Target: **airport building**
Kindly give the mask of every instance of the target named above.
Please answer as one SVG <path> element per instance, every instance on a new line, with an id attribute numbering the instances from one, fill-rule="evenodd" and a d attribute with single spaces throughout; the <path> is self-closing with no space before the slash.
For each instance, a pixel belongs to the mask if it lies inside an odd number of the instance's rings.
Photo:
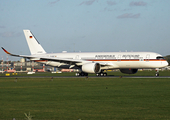
<path id="1" fill-rule="evenodd" d="M 26 59 L 25 58 L 21 58 L 20 61 L 6 61 L 0 60 L 0 71 L 9 72 L 54 72 L 58 71 L 65 72 L 73 72 L 76 70 L 70 69 L 60 69 L 50 66 L 40 63 L 31 61 L 26 61 Z"/>
<path id="2" fill-rule="evenodd" d="M 22 58 L 21 57 L 20 61 L 2 61 L 1 59 L 0 70 L 2 71 L 11 72 L 13 71 L 22 72 L 20 71 L 24 72 L 35 71 L 37 70 L 43 72 L 47 71 L 48 69 L 52 69 L 52 67 L 48 66 L 46 66 L 42 64 L 35 62 L 30 61 L 26 61 L 26 59 Z"/>

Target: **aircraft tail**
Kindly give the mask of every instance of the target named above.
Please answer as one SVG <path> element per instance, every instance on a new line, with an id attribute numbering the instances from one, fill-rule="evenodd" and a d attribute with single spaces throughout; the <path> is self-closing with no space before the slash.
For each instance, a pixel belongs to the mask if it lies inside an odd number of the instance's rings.
<path id="1" fill-rule="evenodd" d="M 23 30 L 28 44 L 31 54 L 42 54 L 46 53 L 42 46 L 40 44 L 36 39 L 34 35 L 32 34 L 30 30 Z"/>

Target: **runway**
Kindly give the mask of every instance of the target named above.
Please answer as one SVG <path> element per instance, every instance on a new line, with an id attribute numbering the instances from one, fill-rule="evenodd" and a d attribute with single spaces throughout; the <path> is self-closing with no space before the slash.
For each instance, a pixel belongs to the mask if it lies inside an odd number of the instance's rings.
<path id="1" fill-rule="evenodd" d="M 155 76 L 104 76 L 106 77 L 100 76 L 78 76 L 80 77 L 74 76 L 0 76 L 0 78 L 52 78 L 50 79 L 55 78 L 170 78 L 170 76 L 161 76 L 157 77 Z"/>

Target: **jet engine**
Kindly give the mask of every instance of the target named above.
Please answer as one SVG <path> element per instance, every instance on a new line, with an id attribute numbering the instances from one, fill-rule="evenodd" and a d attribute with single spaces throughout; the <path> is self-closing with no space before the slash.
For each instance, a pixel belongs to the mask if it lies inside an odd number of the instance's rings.
<path id="1" fill-rule="evenodd" d="M 86 73 L 100 73 L 101 69 L 100 70 L 101 67 L 99 63 L 87 63 L 83 65 L 82 66 L 82 71 Z"/>
<path id="2" fill-rule="evenodd" d="M 133 74 L 137 73 L 138 69 L 120 69 L 121 72 L 127 74 Z"/>

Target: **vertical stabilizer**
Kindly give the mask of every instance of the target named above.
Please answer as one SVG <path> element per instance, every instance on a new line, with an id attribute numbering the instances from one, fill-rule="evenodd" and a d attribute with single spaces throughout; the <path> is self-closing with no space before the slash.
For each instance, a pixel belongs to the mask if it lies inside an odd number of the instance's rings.
<path id="1" fill-rule="evenodd" d="M 36 39 L 34 35 L 32 34 L 30 30 L 23 30 L 28 44 L 31 54 L 42 54 L 47 53 L 45 51 L 40 44 Z"/>

